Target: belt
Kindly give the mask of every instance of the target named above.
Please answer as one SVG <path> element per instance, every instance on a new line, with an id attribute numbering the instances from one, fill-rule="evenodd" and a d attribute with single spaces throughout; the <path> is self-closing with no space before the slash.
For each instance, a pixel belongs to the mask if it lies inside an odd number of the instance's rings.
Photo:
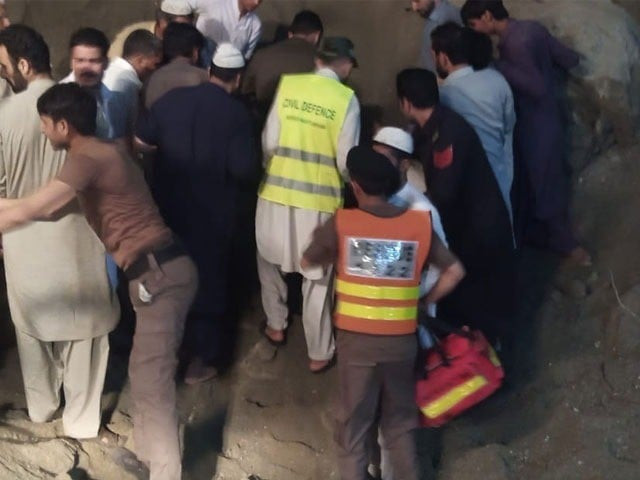
<path id="1" fill-rule="evenodd" d="M 174 239 L 174 241 L 168 246 L 155 250 L 141 254 L 124 272 L 126 277 L 130 280 L 137 278 L 151 269 L 151 265 L 149 261 L 148 255 L 152 255 L 159 266 L 182 255 L 188 255 L 186 250 L 180 241 Z"/>

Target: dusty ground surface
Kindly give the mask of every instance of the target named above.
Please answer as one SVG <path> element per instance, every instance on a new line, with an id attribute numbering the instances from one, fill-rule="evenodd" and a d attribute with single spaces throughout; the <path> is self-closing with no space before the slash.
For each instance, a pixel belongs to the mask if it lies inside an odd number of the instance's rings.
<path id="1" fill-rule="evenodd" d="M 433 478 L 427 466 L 435 460 L 438 480 L 495 479 L 632 480 L 640 478 L 640 316 L 640 295 L 640 260 L 635 252 L 640 226 L 634 217 L 640 204 L 637 193 L 640 181 L 639 148 L 610 152 L 582 173 L 576 190 L 577 222 L 597 260 L 594 268 L 571 268 L 553 256 L 532 250 L 525 251 L 520 262 L 519 316 L 514 320 L 519 345 L 515 380 L 492 398 L 439 431 L 422 431 L 419 436 L 426 478 Z M 240 322 L 238 358 L 233 369 L 220 379 L 195 387 L 180 386 L 179 403 L 185 438 L 185 478 L 196 480 L 222 479 L 239 480 L 255 475 L 264 480 L 306 480 L 337 479 L 331 436 L 332 392 L 336 370 L 317 376 L 306 371 L 306 356 L 300 323 L 293 321 L 287 346 L 276 353 L 257 333 L 263 314 L 255 302 L 247 306 Z M 124 451 L 92 441 L 78 442 L 60 437 L 59 421 L 44 425 L 32 425 L 26 418 L 16 351 L 10 346 L 3 351 L 0 378 L 0 479 L 83 478 L 106 480 L 145 478 L 118 467 L 116 460 Z M 112 360 L 104 402 L 110 427 L 124 437 L 131 436 L 125 379 L 127 342 L 126 327 L 114 341 Z"/>

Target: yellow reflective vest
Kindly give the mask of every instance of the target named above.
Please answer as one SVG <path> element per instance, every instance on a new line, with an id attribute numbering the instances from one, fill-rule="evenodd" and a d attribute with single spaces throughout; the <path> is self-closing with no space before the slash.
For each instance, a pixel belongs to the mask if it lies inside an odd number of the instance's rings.
<path id="1" fill-rule="evenodd" d="M 343 189 L 342 180 L 336 164 L 338 138 L 343 125 L 347 110 L 354 92 L 339 81 L 316 74 L 294 74 L 282 76 L 275 102 L 281 124 L 278 146 L 266 169 L 266 174 L 259 191 L 259 197 L 280 204 L 299 208 L 332 213 L 342 205 Z"/>

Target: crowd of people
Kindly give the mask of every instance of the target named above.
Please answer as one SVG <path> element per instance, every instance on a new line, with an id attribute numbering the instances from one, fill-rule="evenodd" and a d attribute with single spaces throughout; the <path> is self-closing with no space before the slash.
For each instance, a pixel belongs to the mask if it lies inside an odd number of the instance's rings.
<path id="1" fill-rule="evenodd" d="M 100 400 L 109 357 L 109 334 L 131 302 L 136 323 L 129 365 L 136 459 L 148 468 L 152 480 L 176 480 L 182 477 L 175 380 L 180 349 L 187 351 L 186 385 L 210 381 L 230 359 L 233 319 L 230 302 L 237 289 L 238 250 L 255 257 L 266 321 L 261 335 L 277 348 L 287 343 L 289 275 L 301 275 L 302 317 L 311 373 L 319 374 L 337 364 L 338 376 L 335 433 L 340 474 L 344 480 L 419 478 L 413 432 L 419 417 L 414 400 L 414 366 L 418 347 L 429 343 L 428 331 L 417 336 L 419 310 L 484 332 L 508 367 L 512 345 L 517 251 L 527 244 L 551 249 L 579 264 L 589 264 L 590 257 L 573 236 L 569 218 L 564 126 L 554 78 L 557 68 L 568 70 L 578 63 L 579 55 L 559 42 L 540 23 L 511 19 L 501 0 L 468 0 L 460 11 L 446 0 L 411 0 L 412 9 L 426 20 L 419 68 L 406 68 L 396 75 L 396 91 L 406 128 L 380 125 L 372 138 L 362 138 L 360 102 L 348 82 L 359 48 L 348 37 L 325 36 L 321 17 L 309 10 L 300 11 L 289 26 L 287 38 L 260 49 L 259 0 L 164 0 L 157 5 L 156 20 L 126 33 L 123 43 L 111 45 L 105 33 L 89 26 L 76 30 L 69 39 L 70 74 L 57 84 L 52 78 L 50 52 L 44 38 L 30 26 L 9 23 L 4 4 L 0 4 L 0 75 L 4 81 L 0 103 L 0 218 L 9 304 L 15 328 L 29 416 L 34 423 L 51 421 L 64 398 L 63 434 L 83 440 L 102 433 Z M 383 461 L 371 464 L 373 452 L 378 430 Z M 492 36 L 498 40 L 498 58 L 493 58 Z"/>

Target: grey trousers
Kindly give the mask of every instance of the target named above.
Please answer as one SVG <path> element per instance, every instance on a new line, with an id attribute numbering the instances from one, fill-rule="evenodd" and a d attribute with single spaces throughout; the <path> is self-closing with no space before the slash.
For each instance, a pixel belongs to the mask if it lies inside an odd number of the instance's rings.
<path id="1" fill-rule="evenodd" d="M 405 480 L 418 480 L 419 474 L 414 435 L 413 431 L 418 425 L 418 411 L 414 399 L 414 369 L 417 347 L 414 335 L 397 337 L 356 334 L 339 330 L 337 334 L 337 364 L 339 380 L 335 435 L 337 445 L 338 465 L 342 480 L 366 480 L 369 461 L 369 441 L 378 413 L 380 430 L 385 440 L 385 449 L 388 450 L 395 478 Z"/>
<path id="2" fill-rule="evenodd" d="M 320 280 L 311 280 L 303 277 L 302 289 L 303 301 L 302 321 L 307 345 L 309 358 L 313 360 L 328 360 L 333 357 L 335 345 L 332 327 L 333 269 L 330 268 Z M 263 308 L 266 314 L 268 326 L 276 330 L 284 330 L 287 326 L 288 311 L 287 306 L 287 286 L 279 266 L 270 263 L 261 256 L 258 251 L 257 258 L 258 272 L 261 284 L 261 292 Z"/>
<path id="3" fill-rule="evenodd" d="M 186 316 L 197 289 L 197 269 L 188 256 L 178 257 L 161 265 L 157 264 L 153 255 L 149 255 L 150 270 L 129 282 L 129 293 L 136 315 L 136 327 L 129 364 L 133 410 L 134 438 L 136 453 L 139 459 L 150 467 L 150 480 L 181 480 L 181 461 L 177 412 L 175 376 L 178 362 L 177 355 L 183 336 Z M 141 286 L 151 295 L 150 299 L 140 292 Z"/>
<path id="4" fill-rule="evenodd" d="M 30 419 L 35 423 L 48 422 L 60 406 L 61 387 L 64 391 L 65 405 L 62 417 L 64 433 L 69 437 L 81 439 L 96 437 L 100 426 L 101 410 L 101 397 L 107 368 L 109 349 L 108 335 L 85 340 L 45 342 L 16 330 L 17 343 L 28 411 Z"/>

